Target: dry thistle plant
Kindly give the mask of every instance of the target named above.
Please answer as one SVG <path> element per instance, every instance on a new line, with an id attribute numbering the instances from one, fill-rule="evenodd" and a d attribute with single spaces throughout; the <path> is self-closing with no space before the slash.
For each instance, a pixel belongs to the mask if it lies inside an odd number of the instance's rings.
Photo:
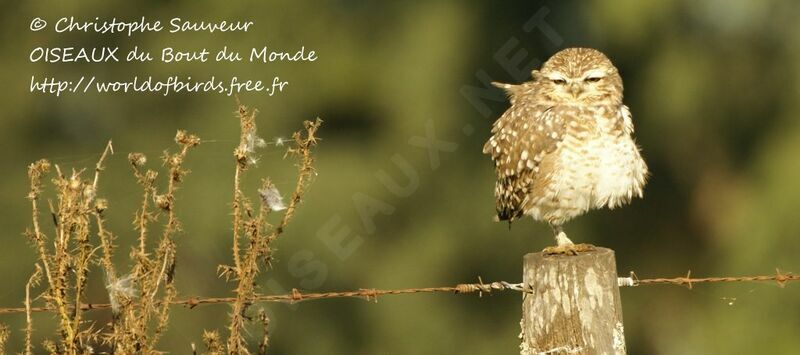
<path id="1" fill-rule="evenodd" d="M 256 295 L 256 278 L 260 271 L 259 263 L 269 268 L 272 253 L 271 244 L 285 229 L 291 220 L 314 174 L 312 150 L 318 142 L 316 133 L 322 122 L 318 117 L 315 121 L 304 121 L 304 133 L 299 132 L 293 133 L 293 146 L 288 148 L 285 156 L 292 156 L 298 159 L 298 174 L 294 189 L 288 205 L 284 205 L 279 192 L 269 179 L 263 179 L 259 194 L 259 202 L 256 210 L 240 188 L 240 180 L 244 172 L 259 159 L 255 155 L 255 148 L 266 144 L 257 134 L 255 120 L 257 111 L 248 109 L 240 103 L 238 111 L 241 129 L 240 143 L 234 150 L 235 165 L 234 186 L 232 207 L 233 221 L 233 236 L 232 241 L 233 265 L 219 265 L 220 275 L 237 283 L 235 300 L 233 304 L 228 328 L 227 351 L 232 354 L 249 353 L 243 333 L 246 321 L 252 319 L 247 313 Z M 272 225 L 266 221 L 269 213 L 283 210 L 283 214 L 277 225 Z M 259 353 L 265 353 L 268 342 L 268 334 L 266 328 L 259 349 Z M 258 318 L 265 328 L 269 322 L 263 311 Z M 214 352 L 211 345 L 218 347 L 218 335 L 213 342 L 206 340 L 210 352 Z M 242 238 L 247 245 L 242 250 L 240 245 Z"/>
<path id="2" fill-rule="evenodd" d="M 104 212 L 108 209 L 108 201 L 97 197 L 99 179 L 105 159 L 114 152 L 110 141 L 95 167 L 94 178 L 88 181 L 82 177 L 83 170 L 65 175 L 58 165 L 54 165 L 56 173 L 52 180 L 58 203 L 48 200 L 54 228 L 53 238 L 46 237 L 40 224 L 40 201 L 43 188 L 43 179 L 50 174 L 52 165 L 46 160 L 39 160 L 28 167 L 30 190 L 27 198 L 31 201 L 33 227 L 25 233 L 36 249 L 39 259 L 26 287 L 26 301 L 27 325 L 25 329 L 25 354 L 32 354 L 34 347 L 32 343 L 31 290 L 39 284 L 43 273 L 47 288 L 41 297 L 56 314 L 59 321 L 58 341 L 46 340 L 43 345 L 44 349 L 53 354 L 89 354 L 95 351 L 93 347 L 105 342 L 113 353 L 152 353 L 160 335 L 166 327 L 169 315 L 169 305 L 177 293 L 172 283 L 175 264 L 175 234 L 180 231 L 180 225 L 174 213 L 174 193 L 186 172 L 181 167 L 189 149 L 199 144 L 201 139 L 180 130 L 174 139 L 180 148 L 177 153 L 164 152 L 162 159 L 169 172 L 166 190 L 159 194 L 155 182 L 157 174 L 153 170 L 141 171 L 147 159 L 142 154 L 133 154 L 129 157 L 137 179 L 144 189 L 143 204 L 134 221 L 139 234 L 140 246 L 131 253 L 133 264 L 131 272 L 122 276 L 118 275 L 112 262 L 115 236 L 105 228 Z M 109 329 L 89 324 L 83 319 L 84 299 L 88 270 L 93 263 L 99 265 L 106 277 L 106 286 L 112 307 L 113 316 Z M 147 254 L 148 224 L 155 222 L 164 214 L 166 221 L 156 247 Z M 98 246 L 89 241 L 93 224 L 97 232 Z"/>
<path id="3" fill-rule="evenodd" d="M 116 275 L 110 260 L 113 236 L 102 229 L 102 219 L 97 221 L 104 250 L 102 262 L 106 271 L 106 286 L 113 312 L 112 332 L 106 335 L 105 341 L 120 353 L 155 352 L 155 345 L 167 326 L 170 304 L 178 294 L 173 283 L 174 277 L 176 249 L 174 235 L 182 230 L 175 214 L 175 192 L 179 183 L 188 172 L 182 168 L 183 162 L 189 150 L 200 143 L 200 138 L 179 130 L 174 139 L 181 149 L 176 153 L 164 152 L 162 156 L 163 165 L 168 168 L 166 192 L 159 194 L 155 183 L 158 173 L 152 170 L 143 170 L 147 160 L 146 156 L 140 153 L 130 153 L 128 158 L 137 181 L 143 190 L 142 205 L 135 215 L 134 227 L 138 232 L 139 245 L 131 251 L 130 257 L 134 263 L 129 274 L 123 275 Z M 163 214 L 166 220 L 159 238 L 151 253 L 148 253 L 149 224 L 157 222 Z"/>
<path id="4" fill-rule="evenodd" d="M 53 312 L 58 322 L 57 338 L 44 340 L 41 347 L 50 354 L 133 353 L 160 353 L 155 347 L 168 325 L 171 304 L 179 303 L 174 282 L 176 262 L 176 235 L 183 230 L 175 214 L 176 204 L 175 194 L 187 171 L 182 167 L 189 150 L 200 143 L 200 138 L 179 130 L 175 136 L 178 152 L 165 151 L 161 157 L 166 175 L 165 188 L 158 185 L 159 172 L 146 168 L 148 158 L 140 152 L 127 155 L 135 178 L 142 190 L 141 204 L 134 216 L 133 225 L 137 242 L 129 254 L 131 264 L 126 272 L 118 272 L 113 262 L 116 235 L 107 229 L 105 219 L 109 201 L 98 197 L 98 184 L 105 160 L 114 152 L 110 140 L 94 169 L 94 178 L 84 179 L 82 170 L 72 170 L 66 175 L 59 166 L 42 159 L 28 166 L 32 218 L 32 227 L 25 232 L 38 256 L 34 271 L 26 284 L 25 307 L 26 318 L 24 354 L 34 354 L 32 311 L 43 309 L 32 304 L 40 299 L 45 302 L 45 310 Z M 234 151 L 235 171 L 233 202 L 233 266 L 219 266 L 220 275 L 236 283 L 226 341 L 222 340 L 218 331 L 205 331 L 203 341 L 208 354 L 232 354 L 249 353 L 244 335 L 246 322 L 252 321 L 264 328 L 257 352 L 264 354 L 269 342 L 269 319 L 262 309 L 253 317 L 247 313 L 258 296 L 256 279 L 262 267 L 269 267 L 272 256 L 271 243 L 285 231 L 314 175 L 312 150 L 318 142 L 316 133 L 321 124 L 321 119 L 304 122 L 304 130 L 295 133 L 284 157 L 297 158 L 298 176 L 291 197 L 285 205 L 277 187 L 265 178 L 259 188 L 257 208 L 242 191 L 241 180 L 244 173 L 257 162 L 256 148 L 265 146 L 266 142 L 257 136 L 255 120 L 256 113 L 239 104 L 238 116 L 241 127 L 240 143 Z M 92 306 L 85 298 L 89 270 L 94 266 L 102 270 L 111 311 L 109 324 L 94 324 L 84 319 L 83 313 Z M 46 235 L 40 220 L 44 187 L 46 178 L 51 178 L 55 201 L 47 199 L 53 230 L 52 237 Z M 0 326 L 0 354 L 9 335 L 8 327 Z M 267 221 L 271 212 L 283 212 L 274 226 Z M 45 288 L 38 297 L 32 294 L 43 282 Z"/>

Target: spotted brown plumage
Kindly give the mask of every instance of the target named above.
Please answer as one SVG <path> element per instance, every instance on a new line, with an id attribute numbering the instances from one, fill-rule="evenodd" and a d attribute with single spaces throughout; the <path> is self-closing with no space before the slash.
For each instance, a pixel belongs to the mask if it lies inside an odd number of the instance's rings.
<path id="1" fill-rule="evenodd" d="M 511 222 L 526 215 L 550 224 L 555 231 L 558 245 L 568 249 L 572 244 L 560 228 L 563 223 L 593 208 L 616 207 L 628 202 L 635 196 L 641 197 L 647 174 L 647 168 L 632 137 L 633 127 L 630 111 L 622 102 L 622 82 L 618 72 L 605 55 L 593 49 L 571 48 L 555 54 L 538 70 L 533 70 L 533 80 L 519 85 L 494 84 L 508 91 L 511 106 L 493 125 L 492 134 L 482 150 L 494 160 L 497 179 L 495 188 L 497 219 Z"/>

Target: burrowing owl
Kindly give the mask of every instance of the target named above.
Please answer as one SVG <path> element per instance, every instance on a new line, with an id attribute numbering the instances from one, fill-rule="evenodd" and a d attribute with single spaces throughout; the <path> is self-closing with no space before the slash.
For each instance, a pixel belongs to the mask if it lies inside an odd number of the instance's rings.
<path id="1" fill-rule="evenodd" d="M 492 134 L 482 151 L 492 156 L 498 177 L 495 192 L 498 219 L 512 221 L 524 215 L 549 223 L 555 233 L 557 246 L 544 250 L 551 253 L 573 253 L 591 247 L 587 245 L 573 245 L 561 228 L 563 223 L 592 209 L 606 207 L 613 208 L 628 202 L 635 196 L 641 197 L 648 171 L 633 137 L 633 125 L 630 110 L 622 103 L 623 85 L 618 71 L 604 54 L 594 49 L 582 48 L 569 48 L 556 53 L 540 69 L 532 71 L 532 81 L 516 85 L 493 83 L 507 91 L 512 106 L 493 124 Z"/>

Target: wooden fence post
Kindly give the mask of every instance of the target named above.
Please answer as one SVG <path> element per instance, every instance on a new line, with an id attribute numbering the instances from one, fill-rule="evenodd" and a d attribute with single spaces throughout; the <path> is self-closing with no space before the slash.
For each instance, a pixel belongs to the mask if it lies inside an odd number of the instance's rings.
<path id="1" fill-rule="evenodd" d="M 525 287 L 532 293 L 526 293 L 523 302 L 522 335 L 521 355 L 548 354 L 626 354 L 621 305 L 614 254 L 612 250 L 604 248 L 594 250 L 574 256 L 547 256 L 540 253 L 532 253 L 525 255 L 523 281 Z"/>

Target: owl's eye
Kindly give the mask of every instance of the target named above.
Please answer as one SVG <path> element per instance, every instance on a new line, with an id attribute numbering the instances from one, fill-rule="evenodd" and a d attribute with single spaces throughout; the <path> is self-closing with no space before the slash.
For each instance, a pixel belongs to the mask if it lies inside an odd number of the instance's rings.
<path id="1" fill-rule="evenodd" d="M 561 78 L 555 78 L 557 79 L 552 79 L 552 82 L 559 85 L 563 85 L 566 84 L 566 80 Z"/>
<path id="2" fill-rule="evenodd" d="M 597 76 L 595 77 L 588 77 L 583 80 L 586 82 L 592 83 L 599 82 L 602 78 L 598 76 Z"/>

